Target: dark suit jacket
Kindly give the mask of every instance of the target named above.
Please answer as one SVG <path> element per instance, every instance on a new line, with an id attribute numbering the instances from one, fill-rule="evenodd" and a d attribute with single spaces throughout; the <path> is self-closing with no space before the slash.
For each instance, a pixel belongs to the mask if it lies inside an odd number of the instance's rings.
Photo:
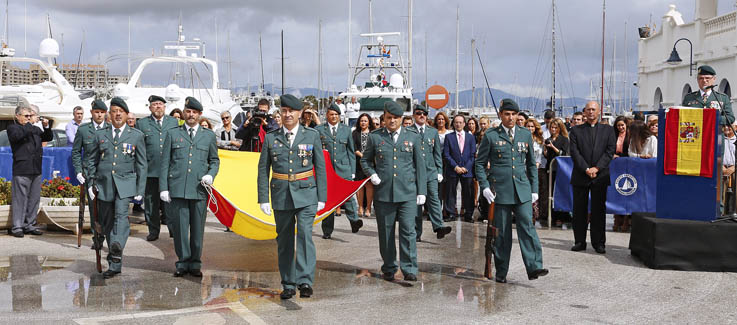
<path id="1" fill-rule="evenodd" d="M 447 177 L 458 177 L 458 175 L 454 169 L 457 165 L 467 169 L 467 173 L 461 175 L 460 177 L 469 178 L 474 176 L 473 168 L 475 163 L 476 145 L 475 137 L 470 132 L 462 131 L 465 133 L 464 140 L 464 149 L 461 155 L 457 132 L 453 132 L 446 134 L 444 143 L 443 156 L 447 162 L 447 169 L 446 173 Z"/>
<path id="2" fill-rule="evenodd" d="M 20 175 L 40 175 L 42 171 L 42 160 L 43 152 L 42 141 L 53 141 L 53 134 L 50 128 L 46 128 L 42 131 L 37 127 L 27 122 L 25 125 L 13 124 L 9 125 L 7 129 L 8 138 L 10 143 L 13 156 L 13 176 Z"/>
<path id="3" fill-rule="evenodd" d="M 609 171 L 608 167 L 616 148 L 616 137 L 613 129 L 610 125 L 595 124 L 595 143 L 592 143 L 592 139 L 587 128 L 592 128 L 587 122 L 583 124 L 573 127 L 569 135 L 571 156 L 574 164 L 570 183 L 575 186 L 603 185 L 607 186 L 610 184 Z M 596 178 L 592 179 L 585 173 L 585 169 L 596 166 L 599 170 Z"/>
<path id="4" fill-rule="evenodd" d="M 547 163 L 545 168 L 549 170 L 553 159 L 559 156 L 568 156 L 570 153 L 570 146 L 569 139 L 564 136 L 560 135 L 553 141 L 550 137 L 553 145 L 560 151 L 556 153 L 553 149 L 549 148 L 543 142 L 544 153 Z"/>

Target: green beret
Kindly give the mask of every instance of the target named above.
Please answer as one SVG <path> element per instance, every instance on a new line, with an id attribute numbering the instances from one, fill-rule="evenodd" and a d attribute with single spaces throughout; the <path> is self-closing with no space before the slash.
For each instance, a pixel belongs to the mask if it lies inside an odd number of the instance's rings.
<path id="1" fill-rule="evenodd" d="M 514 100 L 510 99 L 503 99 L 500 103 L 500 107 L 499 111 L 510 110 L 515 112 L 519 112 L 519 107 L 517 103 Z"/>
<path id="2" fill-rule="evenodd" d="M 93 101 L 91 107 L 92 110 L 100 110 L 107 111 L 108 109 L 107 105 L 102 101 L 103 100 L 97 99 Z"/>
<path id="3" fill-rule="evenodd" d="M 420 110 L 426 113 L 428 113 L 428 109 L 425 107 L 419 104 L 416 104 L 414 107 L 414 109 L 415 111 Z"/>
<path id="4" fill-rule="evenodd" d="M 113 97 L 110 104 L 111 109 L 113 106 L 117 106 L 121 108 L 127 113 L 129 113 L 129 110 L 127 104 L 122 98 L 118 97 Z"/>
<path id="5" fill-rule="evenodd" d="M 203 108 L 201 104 L 198 100 L 193 97 L 190 96 L 185 99 L 185 103 L 184 108 L 187 109 L 191 109 L 196 110 L 202 112 Z"/>
<path id="6" fill-rule="evenodd" d="M 404 112 L 404 110 L 398 102 L 389 100 L 391 101 L 384 102 L 384 111 L 393 115 L 398 116 L 402 116 Z"/>
<path id="7" fill-rule="evenodd" d="M 294 96 L 290 94 L 285 94 L 287 95 L 282 95 L 280 98 L 281 103 L 281 107 L 288 107 L 292 109 L 301 110 L 302 110 L 303 106 L 303 103 L 298 99 Z"/>
<path id="8" fill-rule="evenodd" d="M 334 103 L 333 103 L 328 107 L 328 111 L 332 111 L 330 110 L 337 112 L 340 116 L 341 112 L 340 107 L 338 106 Z"/>
<path id="9" fill-rule="evenodd" d="M 148 102 L 151 103 L 153 103 L 155 101 L 160 101 L 164 103 L 167 103 L 165 99 L 162 97 L 156 95 L 152 95 L 148 98 Z"/>
<path id="10" fill-rule="evenodd" d="M 711 66 L 707 65 L 703 65 L 698 68 L 698 75 L 716 75 L 716 73 L 714 69 Z"/>

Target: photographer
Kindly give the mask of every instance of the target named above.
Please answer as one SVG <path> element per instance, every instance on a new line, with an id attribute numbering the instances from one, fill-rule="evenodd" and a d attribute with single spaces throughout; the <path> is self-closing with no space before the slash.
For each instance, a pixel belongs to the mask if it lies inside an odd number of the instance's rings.
<path id="1" fill-rule="evenodd" d="M 244 151 L 260 152 L 264 137 L 266 133 L 279 128 L 275 120 L 268 115 L 269 107 L 269 102 L 265 99 L 261 99 L 258 103 L 257 108 L 252 111 L 250 116 L 238 130 L 236 133 L 235 138 L 243 140 L 239 150 Z"/>

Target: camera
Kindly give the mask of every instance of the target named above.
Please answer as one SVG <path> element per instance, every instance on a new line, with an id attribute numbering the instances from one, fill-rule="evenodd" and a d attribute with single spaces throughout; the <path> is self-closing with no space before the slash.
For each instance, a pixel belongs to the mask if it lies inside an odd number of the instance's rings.
<path id="1" fill-rule="evenodd" d="M 547 144 L 551 144 L 552 142 L 552 140 L 551 139 L 547 139 L 543 142 L 547 145 Z"/>
<path id="2" fill-rule="evenodd" d="M 251 113 L 251 123 L 254 125 L 258 126 L 267 119 L 268 115 L 267 113 L 262 111 L 257 108 L 254 108 Z"/>

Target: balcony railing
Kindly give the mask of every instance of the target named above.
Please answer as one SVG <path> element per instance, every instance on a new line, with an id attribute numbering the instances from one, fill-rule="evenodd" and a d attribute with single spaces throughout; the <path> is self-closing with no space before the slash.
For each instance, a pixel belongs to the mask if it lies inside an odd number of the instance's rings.
<path id="1" fill-rule="evenodd" d="M 727 32 L 735 30 L 737 23 L 737 12 L 731 12 L 731 13 L 710 19 L 704 22 L 705 36 L 713 36 L 721 34 Z"/>

